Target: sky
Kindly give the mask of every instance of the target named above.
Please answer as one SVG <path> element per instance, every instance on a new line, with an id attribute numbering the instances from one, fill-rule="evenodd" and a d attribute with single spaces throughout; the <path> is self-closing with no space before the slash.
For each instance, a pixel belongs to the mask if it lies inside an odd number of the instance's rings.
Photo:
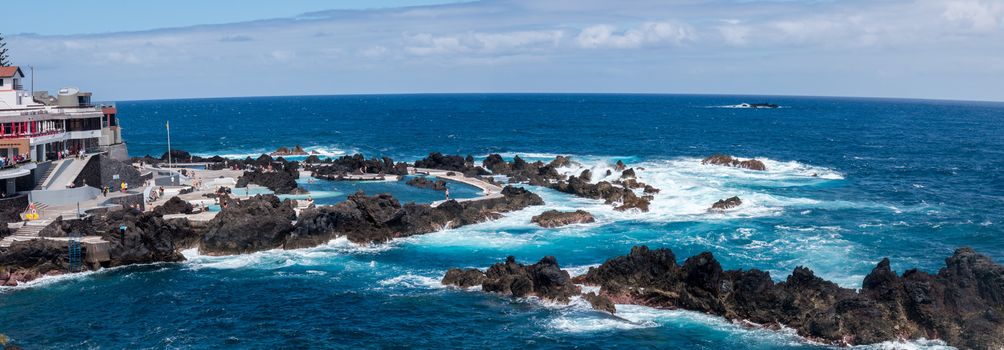
<path id="1" fill-rule="evenodd" d="M 42 3 L 22 1 L 5 5 L 5 12 L 19 13 L 0 24 L 14 64 L 34 67 L 36 91 L 75 86 L 95 93 L 95 101 L 246 96 L 395 93 L 519 92 L 664 93 L 851 96 L 1004 101 L 1004 0 L 489 0 L 477 1 L 421 0 L 271 1 L 257 0 L 89 1 L 53 0 Z"/>

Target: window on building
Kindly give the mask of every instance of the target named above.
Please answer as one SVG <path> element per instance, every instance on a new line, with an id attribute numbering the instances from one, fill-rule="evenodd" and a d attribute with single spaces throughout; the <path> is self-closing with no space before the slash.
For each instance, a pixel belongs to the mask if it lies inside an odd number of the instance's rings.
<path id="1" fill-rule="evenodd" d="M 4 86 L 5 79 L 0 79 L 0 86 Z"/>

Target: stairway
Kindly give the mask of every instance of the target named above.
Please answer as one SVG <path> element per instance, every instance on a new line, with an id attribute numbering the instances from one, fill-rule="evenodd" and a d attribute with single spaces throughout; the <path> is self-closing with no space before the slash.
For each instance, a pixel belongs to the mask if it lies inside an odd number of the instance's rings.
<path id="1" fill-rule="evenodd" d="M 65 169 L 70 163 L 73 159 L 63 159 L 61 160 L 53 161 L 35 189 L 38 190 L 47 189 L 53 181 L 55 177 L 58 177 Z"/>
<path id="2" fill-rule="evenodd" d="M 19 228 L 10 236 L 4 238 L 0 243 L 0 247 L 8 247 L 15 241 L 25 241 L 35 239 L 39 237 L 39 233 L 53 221 L 51 220 L 39 220 L 33 221 L 25 222 L 23 226 Z"/>
<path id="3" fill-rule="evenodd" d="M 43 182 L 43 187 L 47 189 L 62 189 L 75 180 L 79 174 L 90 160 L 93 155 L 86 155 L 83 159 L 69 158 L 63 160 L 59 167 L 51 177 Z"/>
<path id="4" fill-rule="evenodd" d="M 46 170 L 40 178 L 39 182 L 33 190 L 40 190 L 44 189 L 43 185 L 49 178 L 56 169 L 62 165 L 62 161 L 58 161 L 56 162 L 52 162 L 50 167 Z"/>

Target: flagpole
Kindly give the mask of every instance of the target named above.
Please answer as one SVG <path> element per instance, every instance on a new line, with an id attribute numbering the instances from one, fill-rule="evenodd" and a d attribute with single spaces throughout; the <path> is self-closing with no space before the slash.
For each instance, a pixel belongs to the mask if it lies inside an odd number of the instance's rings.
<path id="1" fill-rule="evenodd" d="M 171 158 L 171 152 L 170 131 L 169 122 L 168 120 L 166 124 L 167 132 L 168 152 L 168 168 L 171 168 L 172 159 Z"/>

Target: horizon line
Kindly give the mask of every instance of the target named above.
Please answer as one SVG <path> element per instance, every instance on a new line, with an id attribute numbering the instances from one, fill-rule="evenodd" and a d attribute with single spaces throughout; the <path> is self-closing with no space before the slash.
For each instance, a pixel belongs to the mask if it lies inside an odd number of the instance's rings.
<path id="1" fill-rule="evenodd" d="M 777 98 L 811 98 L 834 99 L 856 99 L 894 101 L 939 102 L 994 104 L 1004 104 L 1004 100 L 978 100 L 935 98 L 883 96 L 824 95 L 798 94 L 764 94 L 742 93 L 682 93 L 660 92 L 396 92 L 362 93 L 340 93 L 296 94 L 227 96 L 189 97 L 181 97 L 146 99 L 125 99 L 100 102 L 146 102 L 192 100 L 215 100 L 257 98 L 308 97 L 393 96 L 449 95 L 638 95 L 661 96 L 704 96 L 727 97 L 754 97 Z"/>

